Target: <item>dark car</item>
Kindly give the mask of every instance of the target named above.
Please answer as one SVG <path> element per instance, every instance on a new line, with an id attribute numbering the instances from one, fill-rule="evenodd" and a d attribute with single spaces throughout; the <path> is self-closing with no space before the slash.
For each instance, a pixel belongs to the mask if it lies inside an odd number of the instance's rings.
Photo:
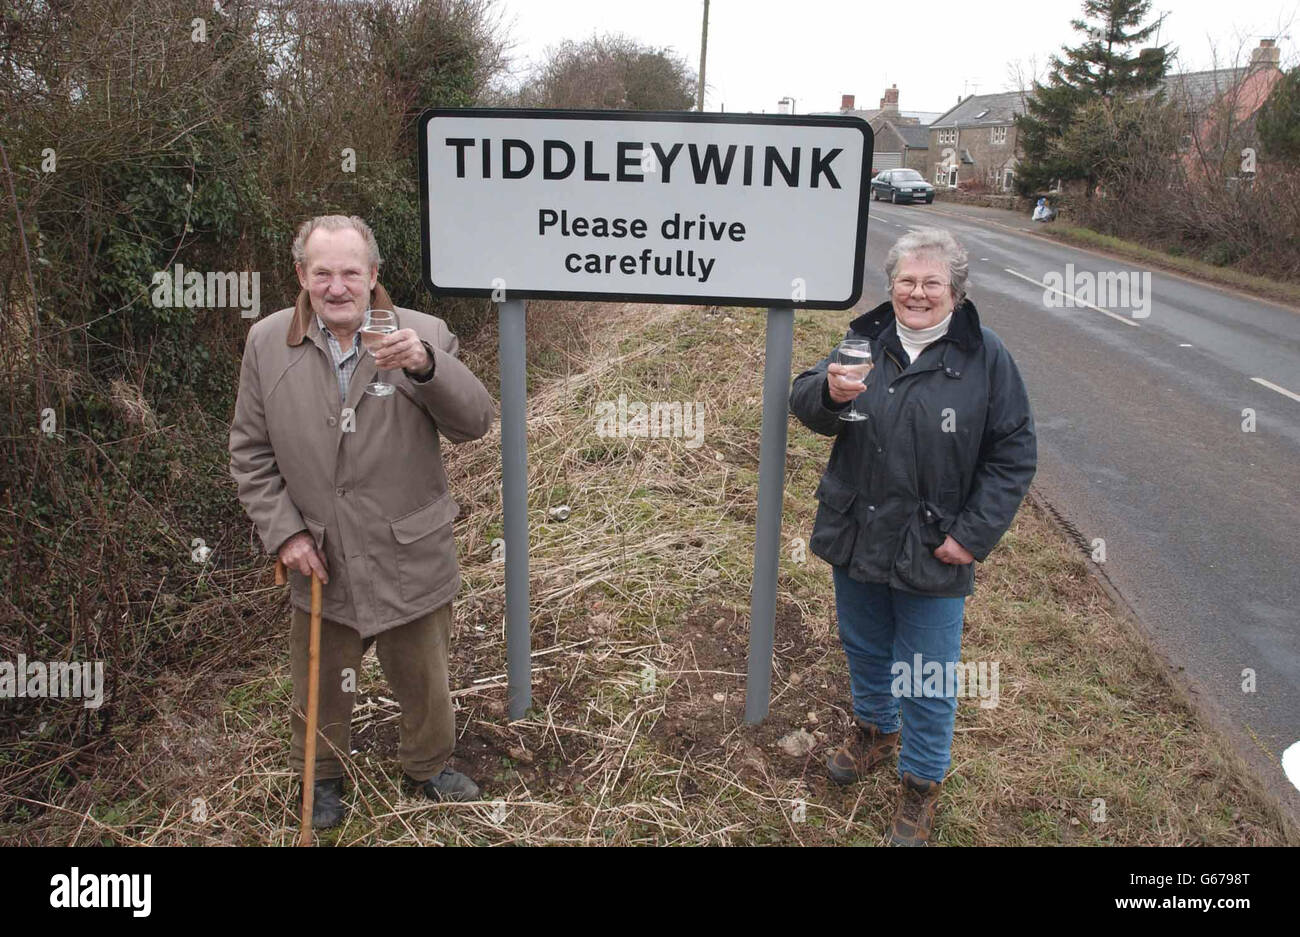
<path id="1" fill-rule="evenodd" d="M 894 203 L 920 201 L 930 204 L 934 199 L 935 189 L 915 169 L 895 169 L 882 171 L 870 181 L 874 200 L 885 198 Z"/>

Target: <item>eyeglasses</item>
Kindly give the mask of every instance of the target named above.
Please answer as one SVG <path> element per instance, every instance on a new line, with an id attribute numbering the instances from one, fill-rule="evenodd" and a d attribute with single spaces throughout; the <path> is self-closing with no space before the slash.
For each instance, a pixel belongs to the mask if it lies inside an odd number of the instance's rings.
<path id="1" fill-rule="evenodd" d="M 908 296 L 913 293 L 919 284 L 925 293 L 932 296 L 941 295 L 949 286 L 949 282 L 936 279 L 928 279 L 921 283 L 910 277 L 897 278 L 893 283 L 894 290 Z"/>

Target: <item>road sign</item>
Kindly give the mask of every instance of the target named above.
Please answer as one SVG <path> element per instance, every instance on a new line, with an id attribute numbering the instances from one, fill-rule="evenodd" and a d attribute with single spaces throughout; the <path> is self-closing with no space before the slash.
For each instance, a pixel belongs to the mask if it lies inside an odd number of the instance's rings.
<path id="1" fill-rule="evenodd" d="M 531 702 L 527 511 L 525 331 L 527 298 L 665 302 L 768 307 L 759 480 L 745 719 L 755 724 L 769 709 L 794 307 L 845 309 L 860 298 L 866 242 L 872 131 L 860 118 L 632 112 L 437 109 L 424 112 L 419 125 L 423 264 L 426 285 L 436 294 L 491 297 L 498 305 L 509 718 L 522 718 Z"/>
<path id="2" fill-rule="evenodd" d="M 867 123 L 854 117 L 635 112 L 437 109 L 423 113 L 419 131 L 425 283 L 435 294 L 503 297 L 697 303 L 847 309 L 861 296 L 873 132 Z"/>

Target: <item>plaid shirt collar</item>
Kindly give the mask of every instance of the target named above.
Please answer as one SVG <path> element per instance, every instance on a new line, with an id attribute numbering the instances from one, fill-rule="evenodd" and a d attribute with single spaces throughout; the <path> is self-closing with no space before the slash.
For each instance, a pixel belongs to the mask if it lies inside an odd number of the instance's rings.
<path id="1" fill-rule="evenodd" d="M 353 336 L 351 347 L 347 353 L 343 352 L 341 344 L 335 336 L 326 326 L 320 316 L 316 315 L 317 326 L 324 338 L 329 349 L 339 391 L 340 401 L 346 400 L 348 388 L 351 378 L 361 360 L 359 351 L 360 329 Z"/>
<path id="2" fill-rule="evenodd" d="M 359 331 L 366 324 L 364 320 L 354 335 L 350 351 L 344 355 L 341 344 L 319 315 L 316 315 L 316 321 L 319 331 L 325 338 L 333 355 L 335 362 L 339 363 L 358 352 Z"/>

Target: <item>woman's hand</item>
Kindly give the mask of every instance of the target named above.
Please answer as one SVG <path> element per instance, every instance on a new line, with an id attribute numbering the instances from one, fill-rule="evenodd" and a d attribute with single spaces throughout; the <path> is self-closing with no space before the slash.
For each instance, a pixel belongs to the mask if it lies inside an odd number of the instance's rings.
<path id="1" fill-rule="evenodd" d="M 943 543 L 934 551 L 933 555 L 942 562 L 952 565 L 964 565 L 974 562 L 974 556 L 950 535 L 946 535 Z"/>
<path id="2" fill-rule="evenodd" d="M 834 402 L 842 404 L 853 400 L 866 389 L 865 384 L 854 377 L 845 375 L 849 368 L 843 365 L 832 363 L 827 367 L 828 394 Z"/>

